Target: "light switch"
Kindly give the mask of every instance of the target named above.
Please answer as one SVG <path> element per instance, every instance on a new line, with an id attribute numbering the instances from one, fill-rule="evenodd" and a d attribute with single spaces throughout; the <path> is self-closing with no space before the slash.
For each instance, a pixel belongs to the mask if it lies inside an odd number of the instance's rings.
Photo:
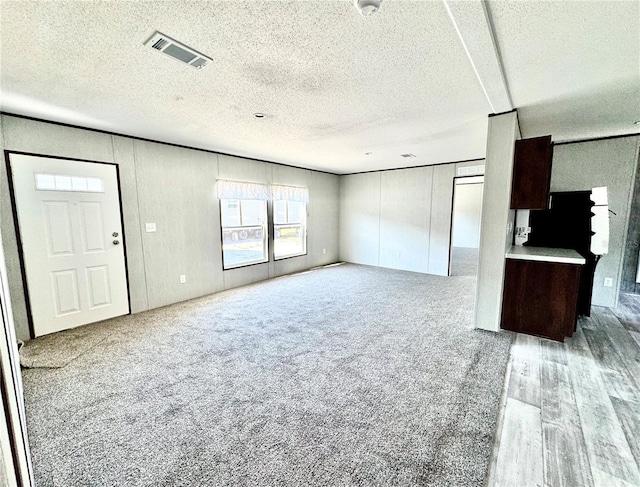
<path id="1" fill-rule="evenodd" d="M 145 225 L 146 231 L 147 233 L 156 232 L 156 223 L 146 223 Z"/>
<path id="2" fill-rule="evenodd" d="M 604 286 L 607 287 L 612 287 L 613 285 L 613 279 L 611 278 L 605 278 L 604 281 Z"/>

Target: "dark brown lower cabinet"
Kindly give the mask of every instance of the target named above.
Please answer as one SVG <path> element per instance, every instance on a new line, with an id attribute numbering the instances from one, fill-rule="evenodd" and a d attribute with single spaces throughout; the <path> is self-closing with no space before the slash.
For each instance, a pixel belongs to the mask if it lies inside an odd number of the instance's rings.
<path id="1" fill-rule="evenodd" d="M 566 337 L 572 336 L 576 326 L 578 294 L 580 279 L 581 265 L 524 260 L 507 259 L 506 264 L 502 307 L 501 328 L 561 341 Z"/>

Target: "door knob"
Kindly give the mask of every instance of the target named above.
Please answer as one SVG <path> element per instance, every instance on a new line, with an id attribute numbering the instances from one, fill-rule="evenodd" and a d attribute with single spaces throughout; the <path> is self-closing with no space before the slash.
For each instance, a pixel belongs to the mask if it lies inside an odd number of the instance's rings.
<path id="1" fill-rule="evenodd" d="M 115 245 L 119 245 L 120 242 L 117 240 L 113 240 L 113 244 Z"/>
<path id="2" fill-rule="evenodd" d="M 118 237 L 119 235 L 119 233 L 117 232 L 113 232 L 112 235 L 114 237 Z"/>

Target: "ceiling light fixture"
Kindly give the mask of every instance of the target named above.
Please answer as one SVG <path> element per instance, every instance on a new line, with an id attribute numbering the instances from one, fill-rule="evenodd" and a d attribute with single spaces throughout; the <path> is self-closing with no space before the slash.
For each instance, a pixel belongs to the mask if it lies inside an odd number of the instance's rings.
<path id="1" fill-rule="evenodd" d="M 414 154 L 410 153 L 404 153 L 406 154 L 401 154 L 401 157 L 406 158 L 415 158 L 416 156 Z"/>
<path id="2" fill-rule="evenodd" d="M 257 112 L 252 115 L 256 118 L 259 119 L 265 118 L 267 116 L 263 113 Z"/>
<path id="3" fill-rule="evenodd" d="M 369 16 L 378 11 L 382 0 L 354 0 L 354 4 L 356 8 L 362 16 Z"/>
<path id="4" fill-rule="evenodd" d="M 634 121 L 634 125 L 639 126 L 640 126 L 640 120 L 636 120 L 638 121 Z"/>
<path id="5" fill-rule="evenodd" d="M 368 156 L 373 154 L 373 152 L 367 152 L 364 154 Z"/>

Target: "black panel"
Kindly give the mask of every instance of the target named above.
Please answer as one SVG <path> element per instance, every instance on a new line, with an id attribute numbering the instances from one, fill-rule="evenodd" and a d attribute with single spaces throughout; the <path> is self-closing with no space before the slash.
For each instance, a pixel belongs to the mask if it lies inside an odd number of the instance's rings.
<path id="1" fill-rule="evenodd" d="M 590 252 L 591 238 L 591 209 L 593 205 L 590 191 L 577 191 L 575 192 L 561 192 L 551 193 L 551 205 L 549 210 L 531 210 L 530 215 L 530 223 L 531 231 L 528 242 L 524 245 L 530 246 L 574 249 L 586 259 L 586 263 L 582 268 L 578 304 L 578 315 L 590 316 L 593 281 L 596 265 L 599 258 Z"/>

